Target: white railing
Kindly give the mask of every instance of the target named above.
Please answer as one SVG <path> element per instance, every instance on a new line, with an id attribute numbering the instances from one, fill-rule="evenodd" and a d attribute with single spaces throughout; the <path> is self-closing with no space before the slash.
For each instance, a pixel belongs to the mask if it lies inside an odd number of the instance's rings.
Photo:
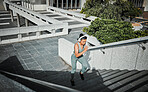
<path id="1" fill-rule="evenodd" d="M 68 23 L 65 23 L 46 16 L 25 8 L 10 2 L 8 0 L 4 0 L 5 9 L 6 8 L 8 8 L 22 16 L 31 21 L 37 24 L 39 26 L 32 26 L 24 27 L 12 28 L 0 29 L 0 44 L 4 44 L 9 43 L 17 42 L 30 40 L 43 38 L 57 36 L 64 35 L 68 34 Z M 46 31 L 49 32 L 45 34 L 41 34 L 42 31 Z M 33 32 L 34 32 L 35 34 L 35 36 L 28 35 Z M 17 37 L 14 37 L 12 38 L 10 37 L 15 35 L 16 36 L 17 34 Z M 26 35 L 27 33 L 27 36 L 25 37 L 23 37 L 24 33 Z M 7 39 L 4 38 L 6 37 Z"/>
<path id="2" fill-rule="evenodd" d="M 9 5 L 9 9 L 10 9 L 16 13 L 17 13 L 26 18 L 29 20 L 30 20 L 36 24 L 39 25 L 55 24 L 63 23 L 62 22 L 52 18 L 50 18 L 46 16 L 33 11 L 20 6 L 10 2 L 8 0 L 4 0 L 4 3 Z M 5 6 L 7 6 L 6 4 Z"/>
<path id="3" fill-rule="evenodd" d="M 68 23 L 64 23 L 62 24 L 56 24 L 46 25 L 36 26 L 22 27 L 14 28 L 0 29 L 0 44 L 3 44 L 17 42 L 30 40 L 44 38 L 56 36 L 64 35 L 68 34 Z M 9 38 L 8 40 L 8 36 L 9 37 L 12 35 L 17 35 L 17 38 Z M 33 32 L 37 35 L 32 36 L 28 35 L 31 33 Z M 47 31 L 47 34 L 41 34 L 42 31 Z M 23 34 L 28 34 L 27 37 L 23 37 Z M 6 37 L 7 36 L 7 39 L 3 39 L 3 37 Z"/>
<path id="4" fill-rule="evenodd" d="M 85 53 L 85 57 L 88 62 L 89 62 L 91 67 L 93 68 L 93 67 L 97 69 L 119 69 L 124 70 L 122 69 L 135 70 L 133 69 L 140 70 L 148 70 L 148 36 L 144 37 L 138 38 L 133 39 L 116 42 L 107 44 L 105 44 L 98 46 L 89 47 L 89 50 Z M 63 38 L 60 38 L 58 44 L 59 55 L 64 61 L 70 65 L 71 65 L 71 56 L 74 50 L 74 43 L 70 42 L 67 40 Z M 78 63 L 77 66 L 78 69 L 81 69 L 81 64 Z M 89 43 L 91 43 L 90 41 Z"/>
<path id="5" fill-rule="evenodd" d="M 92 16 L 88 17 L 84 17 L 87 16 L 85 14 L 77 13 L 75 12 L 62 9 L 50 6 L 48 6 L 47 9 L 47 11 L 52 11 L 63 14 L 69 16 L 79 19 L 81 20 L 79 21 L 85 21 L 89 23 L 89 24 L 97 18 L 98 17 Z"/>

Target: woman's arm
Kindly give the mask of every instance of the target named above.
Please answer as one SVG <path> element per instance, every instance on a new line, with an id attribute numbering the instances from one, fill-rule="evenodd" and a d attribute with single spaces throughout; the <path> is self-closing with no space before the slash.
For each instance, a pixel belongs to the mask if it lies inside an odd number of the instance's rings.
<path id="1" fill-rule="evenodd" d="M 87 51 L 88 47 L 86 45 L 83 51 L 79 53 L 78 52 L 79 48 L 78 44 L 75 44 L 74 48 L 75 50 L 75 56 L 78 57 L 80 56 Z"/>

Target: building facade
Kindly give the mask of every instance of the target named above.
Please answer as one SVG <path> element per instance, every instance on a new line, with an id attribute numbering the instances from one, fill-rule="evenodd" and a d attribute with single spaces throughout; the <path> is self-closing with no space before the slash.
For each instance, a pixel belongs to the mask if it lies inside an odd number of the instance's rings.
<path id="1" fill-rule="evenodd" d="M 81 9 L 83 6 L 86 0 L 46 0 L 46 2 L 47 6 L 51 6 L 59 8 L 68 9 Z"/>

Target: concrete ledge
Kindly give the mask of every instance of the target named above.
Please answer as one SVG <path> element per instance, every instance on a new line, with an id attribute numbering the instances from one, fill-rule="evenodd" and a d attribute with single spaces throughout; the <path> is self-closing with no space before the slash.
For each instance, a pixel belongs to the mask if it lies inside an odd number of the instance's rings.
<path id="1" fill-rule="evenodd" d="M 119 69 L 123 70 L 125 69 L 132 70 L 136 69 L 137 70 L 148 70 L 148 36 L 146 37 L 144 37 L 133 39 L 117 42 L 112 43 L 108 44 L 106 44 L 98 46 L 97 47 L 103 47 L 101 48 L 87 51 L 87 53 L 85 53 L 87 60 L 91 66 L 93 69 L 93 67 L 97 69 Z M 58 45 L 59 51 L 59 56 L 69 64 L 71 65 L 71 56 L 73 52 L 74 48 L 74 43 L 72 43 L 63 38 L 60 38 L 59 41 L 59 47 Z M 141 40 L 147 40 L 144 42 L 140 42 L 134 43 L 134 40 L 135 41 L 139 41 Z M 77 67 L 79 69 L 81 69 L 81 65 L 78 64 Z M 132 44 L 124 44 L 122 43 L 127 43 L 129 42 L 133 42 Z M 95 47 L 91 47 L 88 49 L 96 48 L 96 45 Z M 104 49 L 103 46 L 106 46 Z M 111 46 L 114 45 L 116 46 Z M 110 48 L 105 48 L 108 47 Z M 145 49 L 142 48 L 144 47 Z M 121 45 L 118 45 L 119 44 Z"/>
<path id="2" fill-rule="evenodd" d="M 64 15 L 66 15 L 72 17 L 76 19 L 78 19 L 82 21 L 86 21 L 84 22 L 90 24 L 90 22 L 95 20 L 97 17 L 93 16 L 87 17 L 86 19 L 85 15 L 86 17 L 86 14 L 82 14 L 71 11 L 65 10 L 58 8 L 50 6 L 48 6 L 47 9 L 47 11 L 52 11 L 63 14 Z"/>
<path id="3" fill-rule="evenodd" d="M 67 35 L 68 33 L 68 23 L 63 23 L 61 24 L 53 24 L 49 25 L 35 26 L 24 27 L 14 28 L 0 29 L 0 44 L 4 44 L 16 42 L 25 41 L 36 39 L 51 37 L 63 35 Z M 19 36 L 17 38 L 13 38 L 2 40 L 1 38 L 4 36 L 9 36 L 11 35 L 15 35 Z M 34 36 L 22 37 L 22 34 L 27 33 L 31 33 L 29 32 L 34 32 L 37 34 Z M 41 36 L 40 32 L 43 31 L 45 31 L 46 30 L 50 32 L 52 33 L 50 34 L 42 34 Z M 55 32 L 56 30 L 60 30 L 58 29 L 62 30 L 59 32 Z"/>

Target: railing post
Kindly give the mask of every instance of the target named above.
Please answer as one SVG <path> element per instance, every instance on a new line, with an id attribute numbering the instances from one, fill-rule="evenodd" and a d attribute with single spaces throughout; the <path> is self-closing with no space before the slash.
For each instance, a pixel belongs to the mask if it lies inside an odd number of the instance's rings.
<path id="1" fill-rule="evenodd" d="M 21 33 L 18 33 L 18 37 L 19 41 L 23 38 L 22 37 Z"/>
<path id="2" fill-rule="evenodd" d="M 75 0 L 75 9 L 77 9 L 77 0 Z"/>
<path id="3" fill-rule="evenodd" d="M 39 37 L 41 34 L 41 32 L 39 31 L 37 32 L 36 33 L 37 38 L 39 38 Z"/>
<path id="4" fill-rule="evenodd" d="M 64 27 L 63 28 L 62 33 L 67 34 L 68 34 L 68 23 L 64 23 Z"/>
<path id="5" fill-rule="evenodd" d="M 52 30 L 52 35 L 55 35 L 55 31 L 57 30 L 53 29 Z"/>
<path id="6" fill-rule="evenodd" d="M 14 11 L 10 10 L 11 19 L 12 23 L 14 20 L 13 16 L 13 12 Z"/>
<path id="7" fill-rule="evenodd" d="M 20 14 L 16 13 L 17 17 L 17 24 L 19 28 L 20 26 L 20 20 L 19 15 Z"/>
<path id="8" fill-rule="evenodd" d="M 27 28 L 28 26 L 28 19 L 25 18 L 25 24 Z"/>

